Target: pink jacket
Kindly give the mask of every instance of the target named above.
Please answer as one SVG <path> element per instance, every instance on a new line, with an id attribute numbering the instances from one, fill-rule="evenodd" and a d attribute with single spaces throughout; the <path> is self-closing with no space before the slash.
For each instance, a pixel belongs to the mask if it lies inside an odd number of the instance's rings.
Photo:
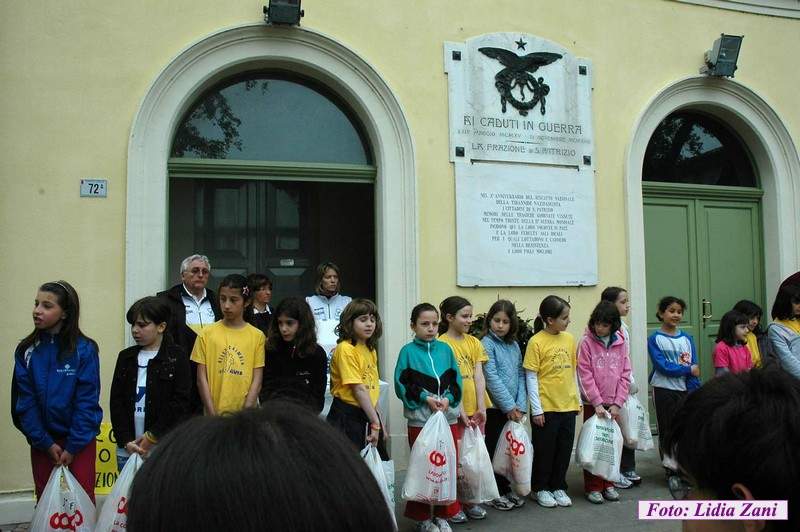
<path id="1" fill-rule="evenodd" d="M 631 365 L 621 332 L 617 332 L 614 339 L 608 348 L 587 328 L 578 348 L 577 369 L 582 394 L 584 401 L 596 406 L 604 404 L 613 404 L 621 407 L 625 402 L 628 396 L 631 371 Z"/>

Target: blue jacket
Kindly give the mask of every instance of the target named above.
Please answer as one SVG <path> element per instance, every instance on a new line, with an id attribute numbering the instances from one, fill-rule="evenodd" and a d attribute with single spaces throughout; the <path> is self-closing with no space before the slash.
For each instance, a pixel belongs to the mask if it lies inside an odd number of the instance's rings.
<path id="1" fill-rule="evenodd" d="M 698 365 L 697 352 L 693 337 L 680 330 L 674 336 L 666 334 L 659 330 L 655 330 L 648 339 L 648 352 L 653 368 L 650 374 L 650 382 L 652 386 L 670 389 L 692 391 L 700 387 L 700 378 L 691 375 L 691 365 Z M 691 358 L 688 360 L 680 360 L 687 355 Z"/>
<path id="2" fill-rule="evenodd" d="M 15 410 L 20 422 L 20 429 L 33 447 L 45 451 L 58 439 L 65 438 L 64 449 L 74 455 L 84 449 L 98 434 L 103 412 L 99 403 L 100 383 L 98 350 L 94 342 L 84 337 L 79 338 L 75 352 L 59 362 L 58 357 L 59 344 L 57 336 L 41 333 L 35 344 L 26 350 L 18 349 L 15 355 L 15 377 L 17 396 Z"/>
<path id="3" fill-rule="evenodd" d="M 504 413 L 511 412 L 515 407 L 523 412 L 527 412 L 527 398 L 525 376 L 520 348 L 516 340 L 509 343 L 503 341 L 491 331 L 481 340 L 489 359 L 483 368 L 488 392 L 492 403 Z"/>

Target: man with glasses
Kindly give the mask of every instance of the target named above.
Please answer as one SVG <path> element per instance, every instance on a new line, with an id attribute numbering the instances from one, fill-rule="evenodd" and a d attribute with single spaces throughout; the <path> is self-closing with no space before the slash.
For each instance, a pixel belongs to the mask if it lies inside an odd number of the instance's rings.
<path id="1" fill-rule="evenodd" d="M 193 254 L 183 260 L 181 264 L 180 271 L 182 282 L 165 291 L 160 292 L 156 295 L 165 299 L 171 308 L 171 319 L 168 325 L 168 330 L 176 343 L 182 347 L 187 357 L 191 354 L 197 335 L 203 328 L 222 318 L 216 293 L 206 287 L 210 277 L 210 261 L 205 255 Z M 191 408 L 193 412 L 201 408 L 195 377 L 193 379 Z M 192 375 L 196 375 L 196 365 L 192 362 Z"/>

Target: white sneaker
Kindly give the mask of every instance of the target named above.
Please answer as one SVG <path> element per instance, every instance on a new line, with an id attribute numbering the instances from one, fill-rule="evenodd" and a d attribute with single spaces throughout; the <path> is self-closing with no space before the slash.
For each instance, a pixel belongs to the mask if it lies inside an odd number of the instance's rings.
<path id="1" fill-rule="evenodd" d="M 435 524 L 438 528 L 438 532 L 452 532 L 450 525 L 447 520 L 436 516 L 435 520 Z"/>
<path id="2" fill-rule="evenodd" d="M 572 505 L 572 502 L 570 498 L 564 490 L 557 490 L 553 492 L 553 496 L 558 506 L 563 507 L 568 507 Z"/>
<path id="3" fill-rule="evenodd" d="M 558 504 L 551 492 L 544 490 L 536 492 L 535 497 L 538 504 L 543 507 L 550 508 L 556 507 Z"/>
<path id="4" fill-rule="evenodd" d="M 603 504 L 604 500 L 603 496 L 602 496 L 601 492 L 597 491 L 593 491 L 585 494 L 588 501 L 594 504 Z"/>
<path id="5" fill-rule="evenodd" d="M 614 482 L 614 487 L 621 489 L 628 489 L 633 486 L 633 482 L 629 479 L 622 475 L 621 475 L 618 480 Z"/>
<path id="6" fill-rule="evenodd" d="M 525 499 L 512 492 L 511 492 L 507 494 L 506 493 L 505 498 L 516 508 L 522 507 L 525 503 Z"/>
<path id="7" fill-rule="evenodd" d="M 416 522 L 413 528 L 414 532 L 440 532 L 440 529 L 430 520 L 426 520 L 424 521 L 420 521 Z"/>
<path id="8" fill-rule="evenodd" d="M 602 494 L 605 499 L 609 501 L 618 501 L 620 497 L 618 493 L 614 487 L 610 487 L 603 490 Z"/>

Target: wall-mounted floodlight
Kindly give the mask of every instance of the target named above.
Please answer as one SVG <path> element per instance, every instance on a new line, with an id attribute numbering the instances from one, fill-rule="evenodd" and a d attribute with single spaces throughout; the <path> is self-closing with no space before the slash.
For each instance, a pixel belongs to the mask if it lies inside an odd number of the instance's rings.
<path id="1" fill-rule="evenodd" d="M 714 41 L 713 48 L 705 53 L 705 65 L 700 69 L 700 73 L 711 76 L 726 77 L 734 77 L 734 73 L 737 69 L 737 62 L 743 38 L 743 36 L 721 34 L 721 37 Z"/>
<path id="2" fill-rule="evenodd" d="M 265 17 L 265 22 L 269 24 L 282 25 L 299 25 L 300 18 L 304 16 L 304 11 L 300 8 L 301 0 L 269 0 L 268 6 L 264 6 L 263 10 Z"/>

